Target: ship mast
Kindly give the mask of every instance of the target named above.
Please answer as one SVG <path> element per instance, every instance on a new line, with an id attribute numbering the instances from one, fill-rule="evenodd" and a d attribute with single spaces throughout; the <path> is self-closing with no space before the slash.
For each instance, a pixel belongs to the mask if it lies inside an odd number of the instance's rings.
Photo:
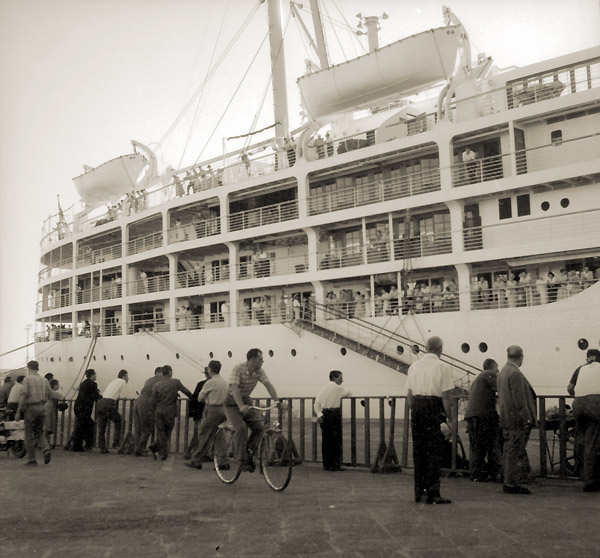
<path id="1" fill-rule="evenodd" d="M 285 138 L 289 138 L 289 125 L 288 106 L 286 82 L 286 76 L 281 19 L 280 0 L 267 0 L 268 7 L 269 29 L 269 36 L 271 56 L 272 87 L 273 95 L 276 143 L 281 147 Z"/>
<path id="2" fill-rule="evenodd" d="M 317 46 L 317 56 L 318 54 L 321 69 L 329 68 L 329 64 L 322 22 L 319 9 L 318 0 L 310 0 L 311 11 Z"/>

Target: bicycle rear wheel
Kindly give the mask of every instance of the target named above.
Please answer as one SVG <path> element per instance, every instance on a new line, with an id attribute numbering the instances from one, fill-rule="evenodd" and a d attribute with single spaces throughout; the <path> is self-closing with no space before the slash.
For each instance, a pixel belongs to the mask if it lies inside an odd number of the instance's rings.
<path id="1" fill-rule="evenodd" d="M 283 491 L 288 485 L 291 479 L 292 473 L 293 462 L 290 448 L 284 436 L 279 432 L 267 432 L 262 439 L 259 450 L 261 471 L 268 485 L 275 491 Z"/>
<path id="2" fill-rule="evenodd" d="M 219 478 L 226 484 L 230 484 L 236 481 L 239 477 L 241 472 L 239 460 L 236 459 L 235 453 L 233 431 L 230 427 L 222 427 L 217 430 L 214 442 L 214 462 L 215 470 Z"/>

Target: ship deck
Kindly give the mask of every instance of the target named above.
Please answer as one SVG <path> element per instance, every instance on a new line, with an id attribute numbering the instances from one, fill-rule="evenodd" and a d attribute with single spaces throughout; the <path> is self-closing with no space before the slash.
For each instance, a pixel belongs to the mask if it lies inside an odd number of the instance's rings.
<path id="1" fill-rule="evenodd" d="M 251 556 L 390 557 L 501 557 L 511 555 L 523 557 L 559 556 L 580 558 L 597 556 L 600 534 L 596 527 L 600 501 L 597 494 L 583 494 L 580 482 L 545 479 L 533 483 L 531 496 L 502 495 L 500 485 L 475 483 L 463 478 L 442 479 L 442 493 L 454 501 L 449 507 L 415 504 L 412 498 L 412 470 L 392 475 L 374 475 L 364 469 L 351 469 L 337 474 L 325 472 L 316 464 L 304 464 L 295 468 L 290 486 L 281 495 L 270 490 L 259 475 L 245 473 L 233 487 L 220 483 L 210 465 L 199 471 L 186 468 L 180 456 L 173 456 L 164 462 L 118 455 L 74 454 L 55 449 L 51 464 L 25 469 L 24 461 L 0 456 L 0 487 L 4 503 L 1 514 L 4 526 L 1 537 L 3 557 L 42 555 L 46 557 L 182 557 L 196 555 L 206 558 Z"/>

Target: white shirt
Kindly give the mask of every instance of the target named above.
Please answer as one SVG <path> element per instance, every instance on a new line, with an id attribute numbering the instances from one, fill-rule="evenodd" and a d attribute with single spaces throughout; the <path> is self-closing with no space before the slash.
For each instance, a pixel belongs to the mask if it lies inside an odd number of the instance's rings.
<path id="1" fill-rule="evenodd" d="M 318 418 L 323 415 L 323 409 L 338 408 L 341 406 L 341 398 L 351 396 L 351 392 L 331 380 L 328 384 L 323 387 L 317 396 L 314 404 L 314 408 Z"/>
<path id="2" fill-rule="evenodd" d="M 19 403 L 20 397 L 23 387 L 22 383 L 16 382 L 13 386 L 9 394 L 9 396 L 7 400 L 7 403 Z"/>
<path id="3" fill-rule="evenodd" d="M 581 366 L 575 387 L 575 397 L 581 397 L 587 395 L 600 395 L 600 363 L 596 362 Z"/>
<path id="4" fill-rule="evenodd" d="M 103 398 L 112 399 L 116 400 L 119 399 L 121 393 L 126 384 L 125 380 L 121 378 L 117 378 L 108 384 L 103 394 Z"/>
<path id="5" fill-rule="evenodd" d="M 443 392 L 451 390 L 455 388 L 452 378 L 451 368 L 448 364 L 441 361 L 438 356 L 432 353 L 427 353 L 424 357 L 410 365 L 406 384 L 406 388 L 411 390 L 413 395 L 424 396 L 434 396 L 441 397 Z"/>

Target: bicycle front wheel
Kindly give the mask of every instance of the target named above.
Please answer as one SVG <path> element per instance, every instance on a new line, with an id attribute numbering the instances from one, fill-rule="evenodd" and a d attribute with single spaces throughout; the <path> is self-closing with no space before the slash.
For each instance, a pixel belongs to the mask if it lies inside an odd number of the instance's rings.
<path id="1" fill-rule="evenodd" d="M 262 439 L 259 450 L 261 471 L 268 485 L 275 491 L 283 491 L 288 485 L 291 479 L 293 463 L 290 447 L 285 438 L 280 432 L 267 432 Z"/>
<path id="2" fill-rule="evenodd" d="M 229 427 L 222 427 L 217 430 L 214 442 L 214 462 L 215 470 L 219 478 L 226 484 L 230 484 L 236 481 L 239 477 L 241 472 L 239 459 L 238 461 L 236 457 L 234 443 L 233 430 Z"/>

